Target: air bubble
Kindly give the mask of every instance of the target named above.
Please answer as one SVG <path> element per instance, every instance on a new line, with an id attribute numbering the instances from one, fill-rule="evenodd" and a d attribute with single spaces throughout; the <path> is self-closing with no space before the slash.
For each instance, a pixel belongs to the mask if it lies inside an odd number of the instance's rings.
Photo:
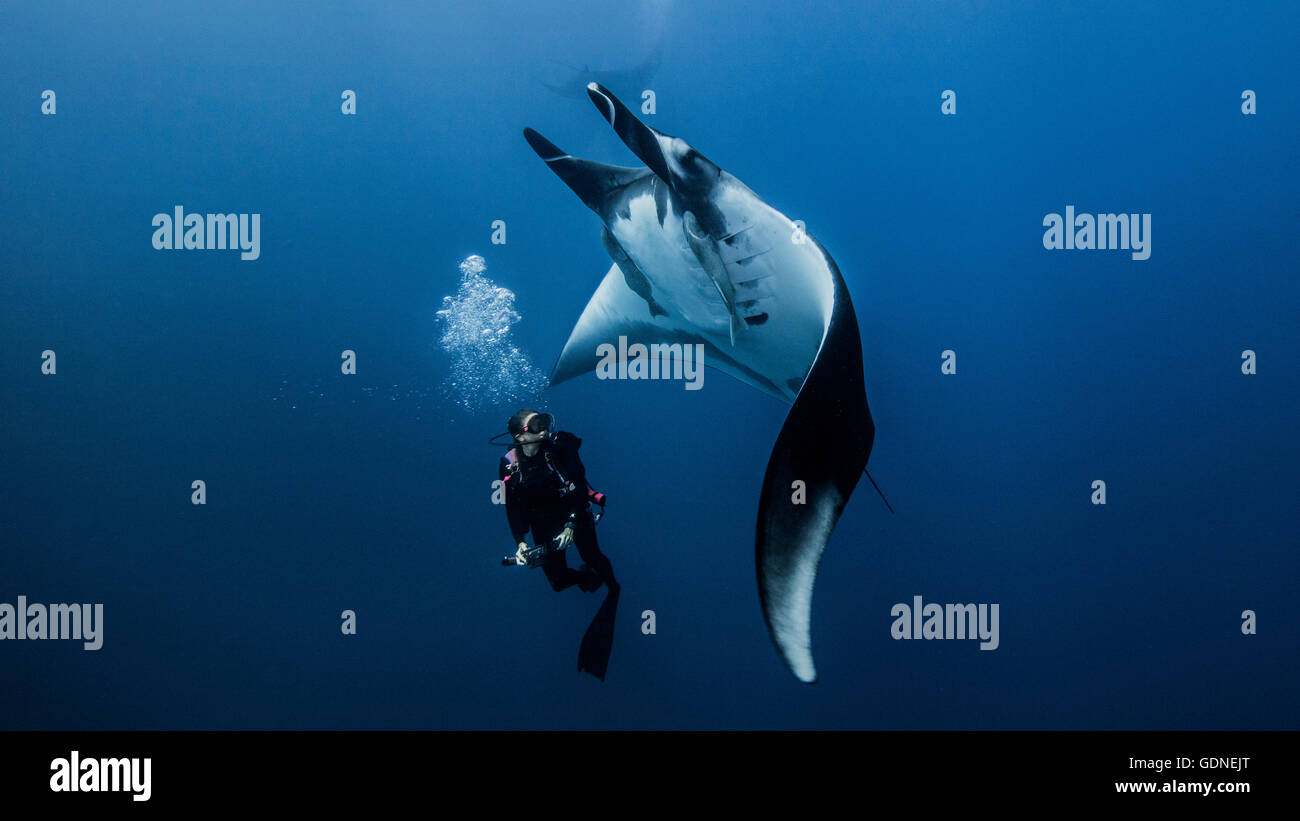
<path id="1" fill-rule="evenodd" d="M 486 263 L 480 255 L 471 255 L 460 263 L 461 281 L 456 295 L 444 297 L 445 309 L 436 312 L 437 321 L 443 326 L 440 347 L 453 358 L 446 387 L 451 398 L 466 411 L 475 412 L 536 397 L 547 385 L 547 376 L 535 366 L 527 355 L 509 341 L 509 331 L 523 319 L 514 308 L 515 294 L 485 277 Z"/>

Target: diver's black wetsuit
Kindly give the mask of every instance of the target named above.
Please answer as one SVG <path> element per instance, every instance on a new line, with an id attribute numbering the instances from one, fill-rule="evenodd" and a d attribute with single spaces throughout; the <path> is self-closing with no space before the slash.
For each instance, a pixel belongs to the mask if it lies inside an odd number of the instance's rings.
<path id="1" fill-rule="evenodd" d="M 585 468 L 578 455 L 582 439 L 561 430 L 552 439 L 541 442 L 537 455 L 525 457 L 522 446 L 513 448 L 517 465 L 513 470 L 509 458 L 502 456 L 499 466 L 499 478 L 504 481 L 507 518 L 515 543 L 524 542 L 526 533 L 531 529 L 535 544 L 545 544 L 558 535 L 567 522 L 574 521 L 573 544 L 588 567 L 586 572 L 568 567 L 564 551 L 548 555 L 541 565 L 553 589 L 559 591 L 579 583 L 588 592 L 597 589 L 601 581 L 613 588 L 617 586 L 609 560 L 600 552 L 589 502 Z"/>

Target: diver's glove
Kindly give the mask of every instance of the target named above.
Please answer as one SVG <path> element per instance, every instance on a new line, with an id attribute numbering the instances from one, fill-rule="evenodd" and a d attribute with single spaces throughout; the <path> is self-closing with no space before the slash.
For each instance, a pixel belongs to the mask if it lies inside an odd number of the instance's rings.
<path id="1" fill-rule="evenodd" d="M 554 540 L 554 549 L 558 550 L 562 550 L 568 547 L 573 541 L 573 536 L 575 527 L 573 522 L 569 521 L 564 527 L 558 536 Z"/>
<path id="2" fill-rule="evenodd" d="M 528 548 L 527 542 L 519 542 L 515 556 L 516 563 L 521 566 L 527 563 L 524 553 Z"/>

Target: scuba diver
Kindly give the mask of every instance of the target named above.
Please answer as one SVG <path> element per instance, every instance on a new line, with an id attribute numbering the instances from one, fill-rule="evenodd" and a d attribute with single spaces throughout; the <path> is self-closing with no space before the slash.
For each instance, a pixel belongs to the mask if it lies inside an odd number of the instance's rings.
<path id="1" fill-rule="evenodd" d="M 551 415 L 522 409 L 508 420 L 508 431 L 517 444 L 500 459 L 499 476 L 503 483 L 508 524 L 517 545 L 516 557 L 519 564 L 524 564 L 528 545 L 524 538 L 530 529 L 537 545 L 552 544 L 540 564 L 553 589 L 559 591 L 576 584 L 586 592 L 594 592 L 603 582 L 611 588 L 618 587 L 609 560 L 600 552 L 595 533 L 595 518 L 590 509 L 591 501 L 603 504 L 604 496 L 590 489 L 578 451 L 582 440 L 570 433 L 553 431 L 554 420 Z M 584 563 L 578 571 L 568 566 L 564 550 L 571 545 L 575 545 Z"/>
<path id="2" fill-rule="evenodd" d="M 614 617 L 620 589 L 609 560 L 599 550 L 595 528 L 598 517 L 590 510 L 593 502 L 603 509 L 606 497 L 589 487 L 584 466 L 577 453 L 583 441 L 574 434 L 556 430 L 554 418 L 549 414 L 523 409 L 514 414 L 507 423 L 507 433 L 493 437 L 492 445 L 499 436 L 509 435 L 515 444 L 499 461 L 499 475 L 504 491 L 508 524 L 517 549 L 512 563 L 508 558 L 502 564 L 541 567 L 555 592 L 577 585 L 584 592 L 595 592 L 603 583 L 607 589 L 606 598 L 584 637 L 579 655 L 578 668 L 603 680 L 612 643 Z M 566 555 L 568 546 L 575 546 L 584 564 L 576 570 L 568 565 Z M 530 548 L 525 538 L 530 530 L 536 547 Z"/>

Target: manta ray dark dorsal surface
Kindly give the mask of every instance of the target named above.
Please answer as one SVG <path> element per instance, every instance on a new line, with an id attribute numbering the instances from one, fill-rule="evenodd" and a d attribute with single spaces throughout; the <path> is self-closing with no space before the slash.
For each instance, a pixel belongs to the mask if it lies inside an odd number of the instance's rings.
<path id="1" fill-rule="evenodd" d="M 811 600 L 818 564 L 833 529 L 868 463 L 876 429 L 866 399 L 859 326 L 844 280 L 832 260 L 832 269 L 837 292 L 834 311 L 819 355 L 791 409 L 774 446 L 763 481 L 757 521 L 755 554 L 761 607 L 772 639 L 790 671 L 804 683 L 816 683 L 817 675 L 811 650 Z M 791 496 L 793 482 L 804 481 L 807 492 L 807 504 L 793 504 Z"/>

